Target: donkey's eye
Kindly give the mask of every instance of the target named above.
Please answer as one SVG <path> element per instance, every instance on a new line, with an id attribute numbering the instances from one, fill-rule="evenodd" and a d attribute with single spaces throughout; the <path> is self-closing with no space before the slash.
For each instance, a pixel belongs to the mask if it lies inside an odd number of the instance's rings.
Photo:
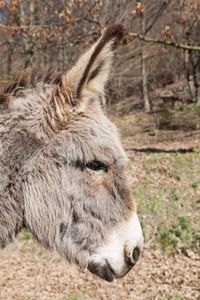
<path id="1" fill-rule="evenodd" d="M 99 161 L 95 160 L 90 162 L 85 166 L 89 169 L 97 172 L 100 171 L 108 172 L 106 171 L 108 171 L 108 167 L 103 163 Z"/>

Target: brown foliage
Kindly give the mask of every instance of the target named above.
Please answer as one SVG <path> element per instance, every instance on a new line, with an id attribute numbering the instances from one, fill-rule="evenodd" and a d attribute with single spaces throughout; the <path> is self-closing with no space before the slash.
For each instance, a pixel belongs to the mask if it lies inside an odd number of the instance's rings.
<path id="1" fill-rule="evenodd" d="M 17 70 L 33 66 L 51 66 L 60 70 L 68 70 L 73 63 L 84 49 L 89 47 L 109 24 L 117 22 L 122 23 L 128 32 L 134 32 L 141 33 L 140 18 L 141 12 L 145 16 L 145 35 L 158 39 L 196 45 L 200 44 L 199 32 L 200 28 L 200 5 L 198 0 L 178 1 L 163 0 L 159 2 L 155 0 L 151 1 L 146 0 L 129 2 L 124 0 L 111 1 L 107 0 L 77 0 L 73 1 L 23 0 L 13 0 L 8 2 L 0 1 L 0 33 L 1 43 L 0 47 L 1 71 L 1 77 L 7 75 L 11 76 Z M 141 84 L 142 76 L 140 70 L 140 51 L 143 46 L 146 65 L 149 91 L 164 86 L 169 83 L 169 77 L 174 82 L 186 76 L 183 50 L 169 49 L 162 45 L 145 44 L 127 36 L 118 51 L 112 79 L 110 102 L 114 102 L 134 95 L 141 98 Z M 195 77 L 199 77 L 199 65 L 200 54 L 191 52 L 190 68 L 195 70 Z"/>

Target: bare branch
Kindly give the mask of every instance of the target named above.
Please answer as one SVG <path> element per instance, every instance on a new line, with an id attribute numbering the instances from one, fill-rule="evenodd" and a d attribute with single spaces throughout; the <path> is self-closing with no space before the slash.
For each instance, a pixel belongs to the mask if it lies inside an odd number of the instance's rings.
<path id="1" fill-rule="evenodd" d="M 148 43 L 161 44 L 166 46 L 170 46 L 176 48 L 182 49 L 185 50 L 200 51 L 200 46 L 194 45 L 194 46 L 192 45 L 184 44 L 173 41 L 162 40 L 154 38 L 150 38 L 145 36 L 138 33 L 131 32 L 127 34 L 129 35 L 129 36 L 137 38 L 143 41 Z"/>

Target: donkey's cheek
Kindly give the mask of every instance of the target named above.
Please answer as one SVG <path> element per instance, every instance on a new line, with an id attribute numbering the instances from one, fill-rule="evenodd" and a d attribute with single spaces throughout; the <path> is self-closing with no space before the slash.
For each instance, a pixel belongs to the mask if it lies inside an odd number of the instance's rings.
<path id="1" fill-rule="evenodd" d="M 92 193 L 96 193 L 100 191 L 104 188 L 107 188 L 110 184 L 110 178 L 109 180 L 105 174 L 105 176 L 103 175 L 94 175 L 93 177 L 92 175 L 90 186 L 90 190 Z"/>

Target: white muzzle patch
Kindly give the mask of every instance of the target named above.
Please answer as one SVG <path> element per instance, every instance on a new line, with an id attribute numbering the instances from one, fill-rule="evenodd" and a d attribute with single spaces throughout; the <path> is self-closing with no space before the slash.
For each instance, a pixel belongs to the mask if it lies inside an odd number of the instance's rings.
<path id="1" fill-rule="evenodd" d="M 113 271 L 114 271 L 115 277 L 121 277 L 125 275 L 130 268 L 127 264 L 126 259 L 126 255 L 131 255 L 131 254 L 135 248 L 142 249 L 143 245 L 143 236 L 141 226 L 136 213 L 134 213 L 127 223 L 126 221 L 118 227 L 113 231 L 111 233 L 106 244 L 98 248 L 96 252 L 91 256 L 89 260 L 97 264 L 103 264 L 106 260 Z"/>

